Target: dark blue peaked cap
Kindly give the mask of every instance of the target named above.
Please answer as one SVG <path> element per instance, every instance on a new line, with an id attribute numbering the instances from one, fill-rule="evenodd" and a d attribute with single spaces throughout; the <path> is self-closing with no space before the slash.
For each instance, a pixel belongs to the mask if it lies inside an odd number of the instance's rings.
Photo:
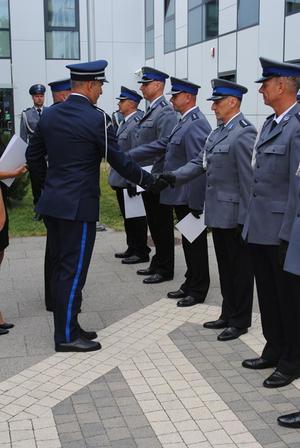
<path id="1" fill-rule="evenodd" d="M 71 83 L 70 78 L 67 79 L 59 80 L 48 83 L 48 84 L 50 87 L 52 92 L 57 92 L 62 91 L 71 90 Z"/>
<path id="2" fill-rule="evenodd" d="M 211 97 L 207 98 L 208 101 L 215 101 L 223 98 L 229 96 L 233 96 L 242 99 L 243 95 L 243 94 L 247 93 L 248 89 L 245 87 L 234 82 L 218 78 L 216 79 L 211 80 L 211 83 L 213 90 Z"/>
<path id="3" fill-rule="evenodd" d="M 71 80 L 84 81 L 98 80 L 104 82 L 108 82 L 105 77 L 105 69 L 109 63 L 105 60 L 97 60 L 95 61 L 68 65 L 66 66 L 70 71 Z"/>
<path id="4" fill-rule="evenodd" d="M 166 79 L 169 78 L 169 75 L 163 72 L 151 67 L 147 67 L 145 66 L 141 68 L 142 72 L 142 76 L 141 80 L 138 81 L 138 83 L 148 83 L 156 80 L 157 81 L 165 82 Z"/>
<path id="5" fill-rule="evenodd" d="M 46 87 L 44 85 L 40 84 L 35 84 L 30 87 L 29 92 L 30 95 L 40 94 L 44 94 L 46 91 Z"/>
<path id="6" fill-rule="evenodd" d="M 273 77 L 300 77 L 300 64 L 294 64 L 282 62 L 275 61 L 261 57 L 259 58 L 263 71 L 262 76 L 254 82 L 260 83 Z"/>
<path id="7" fill-rule="evenodd" d="M 142 96 L 138 94 L 139 93 L 134 90 L 131 90 L 124 86 L 121 86 L 121 91 L 120 95 L 115 99 L 124 100 L 131 100 L 137 103 L 138 103 L 142 100 Z"/>
<path id="8" fill-rule="evenodd" d="M 177 78 L 173 77 L 170 77 L 171 87 L 171 91 L 167 94 L 175 95 L 182 92 L 187 93 L 189 93 L 193 95 L 197 95 L 199 90 L 200 86 L 191 82 Z"/>

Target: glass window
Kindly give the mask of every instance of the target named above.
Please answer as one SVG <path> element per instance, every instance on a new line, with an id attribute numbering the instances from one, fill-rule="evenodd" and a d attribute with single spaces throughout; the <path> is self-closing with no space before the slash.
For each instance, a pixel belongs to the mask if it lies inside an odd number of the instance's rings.
<path id="1" fill-rule="evenodd" d="M 165 0 L 164 23 L 164 49 L 165 53 L 172 51 L 174 51 L 176 47 L 176 38 L 175 15 L 175 0 Z"/>
<path id="2" fill-rule="evenodd" d="M 46 51 L 46 59 L 80 59 L 79 36 L 79 4 L 78 0 L 44 0 L 45 4 L 45 29 Z"/>
<path id="3" fill-rule="evenodd" d="M 10 34 L 9 7 L 8 0 L 0 0 L 0 58 L 10 58 Z"/>
<path id="4" fill-rule="evenodd" d="M 218 34 L 218 26 L 219 4 L 218 0 L 189 0 L 188 5 L 188 44 L 190 45 L 204 41 L 217 36 Z"/>
<path id="5" fill-rule="evenodd" d="M 145 0 L 145 59 L 150 59 L 154 57 L 154 0 Z"/>
<path id="6" fill-rule="evenodd" d="M 286 0 L 286 14 L 292 14 L 300 12 L 300 0 Z"/>
<path id="7" fill-rule="evenodd" d="M 259 24 L 259 0 L 238 0 L 238 15 L 237 13 L 238 18 L 237 29 L 241 29 Z"/>

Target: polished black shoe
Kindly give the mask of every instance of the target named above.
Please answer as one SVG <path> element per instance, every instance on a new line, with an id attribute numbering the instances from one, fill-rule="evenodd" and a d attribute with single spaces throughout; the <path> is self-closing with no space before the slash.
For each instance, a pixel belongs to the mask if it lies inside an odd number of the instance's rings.
<path id="1" fill-rule="evenodd" d="M 5 330 L 6 330 L 10 329 L 14 327 L 14 324 L 10 323 L 2 323 L 4 324 L 0 324 L 0 329 Z"/>
<path id="2" fill-rule="evenodd" d="M 242 362 L 242 365 L 243 367 L 255 370 L 270 368 L 274 367 L 278 364 L 276 362 L 270 361 L 265 359 L 261 357 L 258 358 L 248 359 L 247 359 Z"/>
<path id="3" fill-rule="evenodd" d="M 277 420 L 279 425 L 290 428 L 295 428 L 299 429 L 300 427 L 300 412 L 296 412 L 294 413 L 285 415 L 278 417 L 278 419 Z"/>
<path id="4" fill-rule="evenodd" d="M 97 333 L 94 331 L 87 331 L 83 329 L 80 327 L 79 329 L 79 333 L 80 337 L 83 337 L 89 340 L 93 340 L 97 338 Z"/>
<path id="5" fill-rule="evenodd" d="M 0 327 L 0 335 L 4 335 L 9 333 L 9 330 L 5 329 L 1 329 Z"/>
<path id="6" fill-rule="evenodd" d="M 278 370 L 275 370 L 268 378 L 264 380 L 263 385 L 264 387 L 269 388 L 278 388 L 283 387 L 290 384 L 291 383 L 300 376 L 296 375 L 292 375 L 283 373 Z"/>
<path id="7" fill-rule="evenodd" d="M 122 264 L 136 264 L 140 263 L 149 262 L 149 256 L 144 257 L 140 257 L 136 255 L 132 255 L 132 256 L 122 259 Z"/>
<path id="8" fill-rule="evenodd" d="M 167 281 L 169 281 L 173 279 L 173 277 L 166 277 L 160 274 L 156 273 L 146 278 L 143 281 L 144 284 L 154 284 L 161 283 Z"/>
<path id="9" fill-rule="evenodd" d="M 149 267 L 145 269 L 141 269 L 137 270 L 137 274 L 140 275 L 147 276 L 154 275 L 155 273 L 155 271 L 151 268 Z"/>
<path id="10" fill-rule="evenodd" d="M 101 344 L 98 342 L 91 341 L 86 339 L 86 338 L 79 337 L 78 339 L 69 343 L 56 343 L 55 346 L 55 350 L 58 352 L 86 352 L 95 351 L 101 349 Z"/>
<path id="11" fill-rule="evenodd" d="M 132 255 L 133 255 L 131 251 L 127 249 L 127 250 L 123 252 L 119 252 L 114 254 L 115 258 L 126 258 L 131 256 Z"/>
<path id="12" fill-rule="evenodd" d="M 216 338 L 220 341 L 226 341 L 233 340 L 238 338 L 242 335 L 248 332 L 248 329 L 246 328 L 229 327 L 223 330 L 223 332 Z"/>
<path id="13" fill-rule="evenodd" d="M 177 306 L 180 307 L 188 307 L 196 305 L 200 303 L 203 303 L 203 301 L 194 298 L 190 296 L 186 296 L 188 297 L 183 298 L 177 302 Z"/>
<path id="14" fill-rule="evenodd" d="M 187 294 L 181 289 L 179 289 L 175 291 L 168 292 L 167 295 L 168 298 L 177 299 L 186 298 L 187 296 Z"/>
<path id="15" fill-rule="evenodd" d="M 224 320 L 220 318 L 214 321 L 209 321 L 204 323 L 203 326 L 204 327 L 210 329 L 220 329 L 227 328 L 228 324 L 227 321 Z"/>

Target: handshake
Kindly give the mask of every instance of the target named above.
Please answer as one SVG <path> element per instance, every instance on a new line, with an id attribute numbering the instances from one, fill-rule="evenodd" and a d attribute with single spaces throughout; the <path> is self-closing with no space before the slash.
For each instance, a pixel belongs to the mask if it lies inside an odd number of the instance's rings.
<path id="1" fill-rule="evenodd" d="M 153 183 L 147 189 L 147 191 L 158 194 L 159 193 L 163 190 L 169 186 L 173 189 L 175 187 L 176 177 L 172 172 L 164 172 L 160 174 L 154 174 L 153 177 Z"/>

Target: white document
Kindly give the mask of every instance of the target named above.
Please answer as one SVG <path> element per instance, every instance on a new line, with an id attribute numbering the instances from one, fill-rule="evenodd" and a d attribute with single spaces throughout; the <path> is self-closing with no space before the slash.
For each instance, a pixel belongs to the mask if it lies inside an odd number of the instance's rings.
<path id="1" fill-rule="evenodd" d="M 187 214 L 182 220 L 178 222 L 175 226 L 190 243 L 191 243 L 205 230 L 206 226 L 204 223 L 204 213 L 201 215 L 199 219 L 195 218 L 192 214 L 192 213 Z"/>
<path id="2" fill-rule="evenodd" d="M 21 138 L 16 135 L 14 135 L 11 139 L 6 148 L 0 160 L 0 171 L 9 171 L 13 170 L 26 163 L 25 154 L 26 149 L 28 145 Z M 10 178 L 8 179 L 1 179 L 8 187 L 10 187 L 14 180 L 14 178 Z"/>
<path id="3" fill-rule="evenodd" d="M 137 195 L 130 198 L 126 189 L 124 189 L 123 192 L 124 198 L 125 216 L 127 219 L 132 218 L 144 216 L 146 216 L 143 200 L 141 195 Z"/>
<path id="4" fill-rule="evenodd" d="M 149 173 L 151 173 L 151 171 L 153 167 L 153 165 L 151 165 L 147 166 L 141 168 Z M 145 191 L 143 188 L 138 185 L 137 186 L 137 193 Z"/>

